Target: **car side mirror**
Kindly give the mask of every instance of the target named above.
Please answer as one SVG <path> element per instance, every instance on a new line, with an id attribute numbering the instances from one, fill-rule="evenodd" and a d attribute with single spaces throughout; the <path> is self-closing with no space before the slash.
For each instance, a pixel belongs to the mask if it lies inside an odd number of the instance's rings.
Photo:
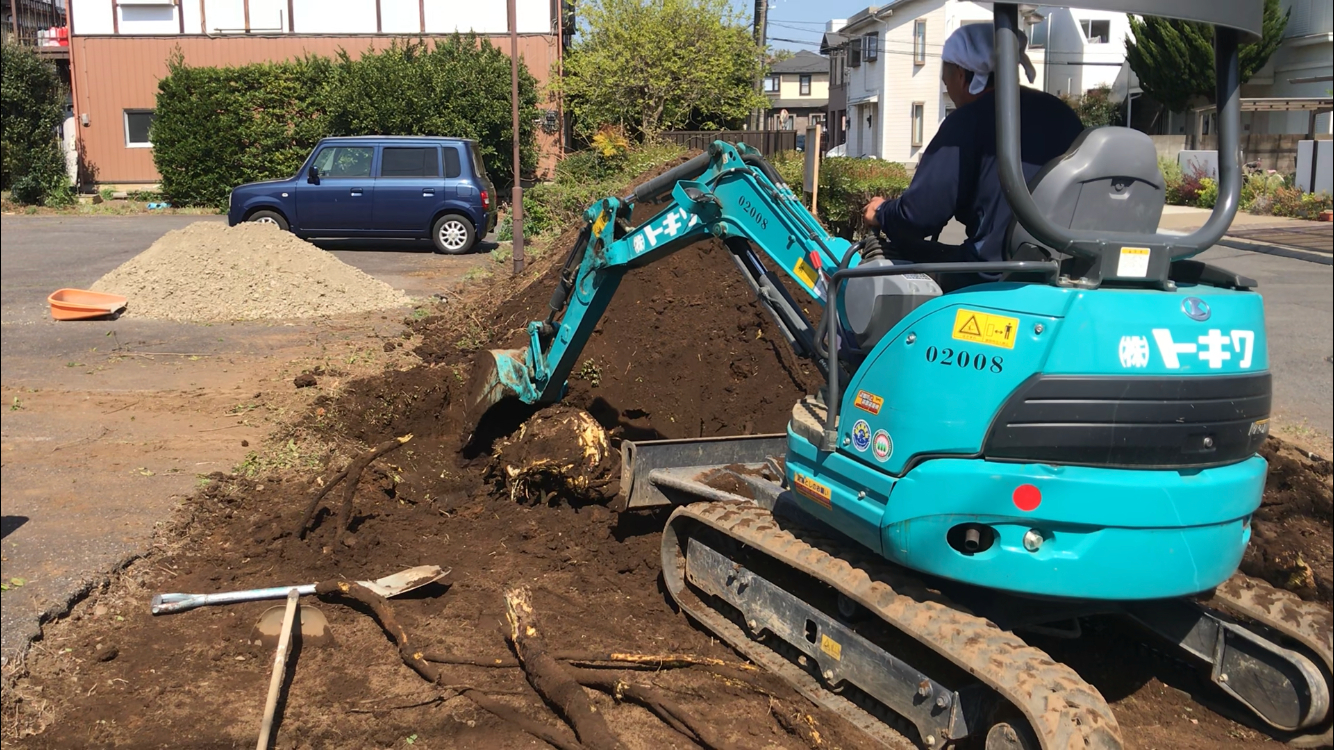
<path id="1" fill-rule="evenodd" d="M 312 166 L 309 170 L 308 177 L 308 183 L 318 185 L 320 182 L 320 170 L 316 167 Z"/>

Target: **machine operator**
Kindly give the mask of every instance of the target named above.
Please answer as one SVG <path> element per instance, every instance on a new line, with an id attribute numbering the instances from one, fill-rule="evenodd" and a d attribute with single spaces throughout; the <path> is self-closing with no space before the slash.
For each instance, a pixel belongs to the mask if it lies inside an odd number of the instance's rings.
<path id="1" fill-rule="evenodd" d="M 939 130 L 920 157 L 909 187 L 898 199 L 873 198 L 864 208 L 864 219 L 871 228 L 881 228 L 898 257 L 917 262 L 1001 261 L 1012 213 L 1004 197 L 997 170 L 994 79 L 994 26 L 989 23 L 963 25 L 948 37 L 942 52 L 942 80 L 956 108 L 941 124 Z M 1020 87 L 1021 153 L 1025 178 L 1030 179 L 1048 162 L 1066 152 L 1084 128 L 1077 114 L 1059 98 L 1033 88 Z M 968 238 L 958 247 L 933 241 L 952 216 L 965 226 Z M 978 275 L 948 274 L 939 280 L 946 291 L 990 280 Z M 1034 68 L 1023 50 L 1028 40 L 1021 34 L 1020 60 L 1030 83 L 1036 78 Z"/>

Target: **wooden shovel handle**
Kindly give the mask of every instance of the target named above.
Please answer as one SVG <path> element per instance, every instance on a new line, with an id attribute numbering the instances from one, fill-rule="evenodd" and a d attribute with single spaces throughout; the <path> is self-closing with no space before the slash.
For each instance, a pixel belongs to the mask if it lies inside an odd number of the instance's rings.
<path id="1" fill-rule="evenodd" d="M 291 640 L 300 594 L 297 588 L 292 588 L 287 595 L 283 621 L 278 643 L 259 736 L 256 747 L 257 750 L 268 750 L 273 722 L 278 700 L 282 687 L 286 664 L 291 648 Z"/>

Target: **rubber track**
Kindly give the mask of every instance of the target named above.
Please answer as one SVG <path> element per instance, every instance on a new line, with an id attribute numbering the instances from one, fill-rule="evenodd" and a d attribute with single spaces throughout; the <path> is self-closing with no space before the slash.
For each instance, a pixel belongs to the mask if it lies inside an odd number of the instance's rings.
<path id="1" fill-rule="evenodd" d="M 1045 750 L 1116 750 L 1124 746 L 1112 711 L 1096 688 L 1082 680 L 1073 670 L 1009 633 L 953 604 L 904 570 L 867 562 L 861 568 L 801 540 L 779 526 L 769 511 L 750 504 L 706 502 L 678 508 L 667 522 L 669 528 L 687 518 L 706 525 L 840 591 L 895 628 L 928 647 L 995 690 L 1024 715 Z"/>
<path id="2" fill-rule="evenodd" d="M 1218 606 L 1268 627 L 1299 643 L 1320 660 L 1327 679 L 1334 673 L 1334 614 L 1321 605 L 1303 600 L 1294 594 L 1274 587 L 1263 581 L 1237 573 L 1218 587 L 1211 598 L 1201 601 L 1207 606 Z M 1334 744 L 1334 729 L 1327 720 L 1322 732 L 1300 735 L 1289 741 L 1291 745 L 1299 747 L 1329 747 Z"/>

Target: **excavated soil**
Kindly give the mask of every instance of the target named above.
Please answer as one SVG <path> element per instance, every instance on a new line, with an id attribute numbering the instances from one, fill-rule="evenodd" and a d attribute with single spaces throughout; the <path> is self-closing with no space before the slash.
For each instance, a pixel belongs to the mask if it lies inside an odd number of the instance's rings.
<path id="1" fill-rule="evenodd" d="M 411 432 L 412 441 L 369 468 L 358 488 L 348 547 L 333 523 L 341 488 L 329 494 L 304 540 L 294 534 L 315 481 L 309 473 L 285 473 L 252 480 L 216 474 L 146 558 L 131 565 L 112 586 L 76 606 L 68 619 L 49 625 L 21 675 L 4 691 L 4 738 L 21 748 L 253 746 L 273 654 L 254 645 L 251 627 L 268 604 L 253 603 L 153 618 L 146 609 L 153 591 L 209 591 L 382 575 L 420 563 L 452 567 L 452 581 L 393 601 L 394 611 L 420 648 L 478 659 L 506 655 L 503 591 L 514 584 L 531 586 L 549 645 L 558 650 L 684 653 L 735 660 L 737 656 L 672 608 L 659 580 L 658 546 L 664 513 L 613 513 L 601 506 L 536 492 L 513 498 L 486 450 L 458 450 L 469 429 L 461 416 L 468 360 L 480 348 L 521 344 L 526 321 L 543 317 L 560 259 L 550 258 L 521 281 L 502 281 L 450 301 L 435 318 L 408 322 L 422 365 L 355 382 L 336 396 L 319 399 L 300 424 L 304 433 L 344 445 L 332 469 L 368 446 Z M 790 353 L 719 245 L 707 241 L 627 277 L 577 367 L 565 405 L 588 411 L 615 440 L 782 431 L 794 401 L 823 382 L 813 367 Z M 298 652 L 276 735 L 278 748 L 541 748 L 541 743 L 461 697 L 427 684 L 400 661 L 395 648 L 363 610 L 311 600 L 329 616 L 337 646 Z M 1214 693 L 1116 624 L 1091 624 L 1080 642 L 1034 641 L 1070 663 L 1111 701 L 1130 748 L 1259 747 L 1277 743 L 1206 708 Z M 696 669 L 625 675 L 657 686 L 739 747 L 871 747 L 858 732 L 762 674 L 747 685 Z M 1278 445 L 1247 570 L 1281 584 L 1305 583 L 1298 560 L 1311 568 L 1311 587 L 1298 593 L 1329 602 L 1330 467 Z M 447 683 L 479 689 L 550 725 L 557 724 L 516 670 L 447 666 Z M 694 747 L 643 709 L 591 694 L 613 729 L 630 748 Z M 485 437 L 524 446 L 515 461 L 531 461 L 530 444 L 504 441 L 530 414 L 492 413 Z M 545 414 L 548 421 L 572 414 L 563 408 Z"/>
<path id="2" fill-rule="evenodd" d="M 100 278 L 91 288 L 96 291 L 118 294 L 129 298 L 126 316 L 198 322 L 319 317 L 400 307 L 411 303 L 405 294 L 349 265 L 309 243 L 270 224 L 246 223 L 230 228 L 218 222 L 199 222 L 166 234 L 146 250 Z"/>

